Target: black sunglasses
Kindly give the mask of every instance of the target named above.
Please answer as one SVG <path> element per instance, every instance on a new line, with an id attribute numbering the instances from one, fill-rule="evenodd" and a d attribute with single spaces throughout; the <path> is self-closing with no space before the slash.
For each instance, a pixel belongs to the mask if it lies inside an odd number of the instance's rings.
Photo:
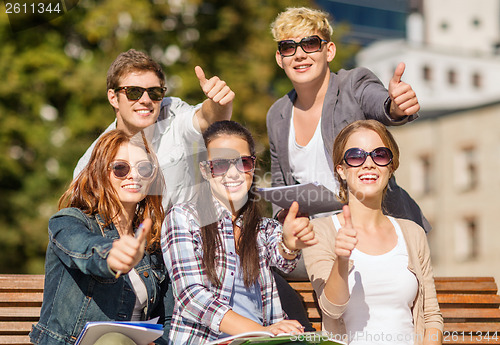
<path id="1" fill-rule="evenodd" d="M 328 41 L 321 39 L 317 34 L 312 36 L 304 37 L 298 43 L 293 40 L 283 40 L 278 42 L 278 50 L 280 54 L 284 57 L 293 56 L 296 52 L 297 46 L 300 46 L 305 53 L 312 53 L 321 50 L 321 44 Z"/>
<path id="2" fill-rule="evenodd" d="M 364 164 L 364 163 L 369 155 L 375 164 L 379 166 L 385 166 L 389 165 L 392 161 L 393 155 L 390 149 L 385 147 L 379 147 L 370 152 L 367 152 L 362 149 L 358 148 L 352 148 L 347 150 L 344 155 L 344 160 L 346 164 L 352 167 L 358 167 Z"/>
<path id="3" fill-rule="evenodd" d="M 156 101 L 161 101 L 167 89 L 166 87 L 154 87 L 146 88 L 135 86 L 126 86 L 122 87 L 118 87 L 113 91 L 117 92 L 124 90 L 128 100 L 133 100 L 135 101 L 141 98 L 145 91 L 147 92 L 151 100 Z"/>
<path id="4" fill-rule="evenodd" d="M 243 173 L 247 173 L 253 171 L 255 167 L 255 163 L 256 157 L 254 156 L 241 156 L 241 157 L 230 159 L 218 159 L 206 161 L 211 171 L 212 177 L 221 176 L 227 173 L 231 165 L 234 165 L 239 172 Z"/>
<path id="5" fill-rule="evenodd" d="M 156 169 L 155 165 L 149 161 L 140 161 L 135 165 L 131 166 L 130 162 L 118 160 L 120 161 L 115 161 L 111 163 L 109 168 L 113 173 L 115 177 L 119 179 L 123 179 L 127 177 L 131 171 L 134 167 L 141 178 L 148 179 L 152 177 Z"/>

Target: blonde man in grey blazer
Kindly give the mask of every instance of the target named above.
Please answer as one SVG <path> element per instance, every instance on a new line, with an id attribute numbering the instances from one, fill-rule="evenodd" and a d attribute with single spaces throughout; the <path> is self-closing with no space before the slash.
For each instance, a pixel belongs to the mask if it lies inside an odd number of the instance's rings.
<path id="1" fill-rule="evenodd" d="M 327 13 L 318 10 L 306 8 L 290 8 L 279 14 L 271 27 L 274 38 L 278 43 L 276 54 L 277 65 L 282 68 L 295 88 L 274 103 L 267 114 L 267 125 L 271 156 L 272 186 L 281 186 L 318 181 L 336 193 L 339 186 L 334 182 L 332 156 L 334 139 L 345 126 L 357 120 L 366 119 L 374 119 L 386 125 L 402 125 L 417 118 L 420 107 L 415 93 L 410 85 L 401 80 L 405 67 L 404 63 L 400 63 L 395 70 L 387 90 L 376 76 L 366 68 L 356 68 L 352 70 L 341 70 L 336 73 L 330 72 L 329 63 L 335 58 L 336 46 L 331 40 L 332 28 L 329 22 Z M 411 219 L 428 231 L 431 227 L 414 200 L 392 178 L 388 187 L 388 192 L 383 210 L 394 217 Z M 273 211 L 278 219 L 283 219 L 287 212 L 273 205 Z M 342 209 L 339 202 L 336 208 Z"/>

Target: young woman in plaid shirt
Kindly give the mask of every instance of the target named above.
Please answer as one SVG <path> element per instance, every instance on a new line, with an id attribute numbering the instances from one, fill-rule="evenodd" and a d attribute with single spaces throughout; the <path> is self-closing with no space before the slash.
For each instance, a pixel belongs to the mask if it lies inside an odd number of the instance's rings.
<path id="1" fill-rule="evenodd" d="M 253 138 L 247 129 L 234 121 L 220 121 L 211 125 L 204 134 L 209 159 L 200 164 L 202 176 L 208 181 L 196 204 L 180 204 L 173 206 L 167 215 L 162 235 L 162 246 L 164 258 L 172 281 L 175 305 L 170 334 L 170 343 L 175 344 L 200 344 L 230 335 L 251 331 L 269 331 L 275 334 L 294 332 L 302 332 L 302 327 L 297 320 L 285 320 L 271 269 L 273 265 L 286 272 L 292 271 L 300 257 L 300 249 L 317 243 L 308 218 L 303 217 L 297 218 L 298 205 L 294 202 L 283 225 L 272 219 L 261 217 L 255 192 L 255 150 Z"/>

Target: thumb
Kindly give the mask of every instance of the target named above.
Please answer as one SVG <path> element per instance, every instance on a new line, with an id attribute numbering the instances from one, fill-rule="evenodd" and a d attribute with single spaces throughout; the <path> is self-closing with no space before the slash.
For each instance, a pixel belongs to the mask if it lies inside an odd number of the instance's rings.
<path id="1" fill-rule="evenodd" d="M 345 222 L 344 227 L 348 228 L 352 228 L 353 227 L 352 222 L 350 210 L 348 205 L 344 205 L 343 208 L 343 213 Z"/>
<path id="2" fill-rule="evenodd" d="M 139 242 L 145 242 L 145 241 L 149 234 L 151 230 L 152 225 L 152 221 L 150 218 L 146 218 L 140 225 L 137 233 L 136 232 L 136 237 Z"/>
<path id="3" fill-rule="evenodd" d="M 195 71 L 196 75 L 200 82 L 200 86 L 201 84 L 203 86 L 206 82 L 207 80 L 205 74 L 203 70 L 200 66 L 196 66 L 195 69 Z"/>
<path id="4" fill-rule="evenodd" d="M 285 219 L 285 222 L 294 220 L 297 216 L 299 210 L 299 206 L 297 202 L 295 200 L 290 207 L 287 215 Z"/>
<path id="5" fill-rule="evenodd" d="M 393 76 L 391 80 L 392 82 L 397 83 L 401 82 L 401 79 L 405 70 L 405 65 L 402 61 L 401 63 L 399 63 L 394 72 Z"/>

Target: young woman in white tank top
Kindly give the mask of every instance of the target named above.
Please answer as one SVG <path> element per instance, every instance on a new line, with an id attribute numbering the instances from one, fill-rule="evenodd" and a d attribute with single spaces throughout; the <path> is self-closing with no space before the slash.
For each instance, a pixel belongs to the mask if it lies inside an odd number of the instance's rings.
<path id="1" fill-rule="evenodd" d="M 383 125 L 373 120 L 362 120 L 353 123 L 343 129 L 335 140 L 333 158 L 336 177 L 340 184 L 339 198 L 346 204 L 342 213 L 334 215 L 327 219 L 318 219 L 318 225 L 329 224 L 325 231 L 323 226 L 314 227 L 320 243 L 304 251 L 304 257 L 309 276 L 317 293 L 323 313 L 324 330 L 332 332 L 342 331 L 345 340 L 355 345 L 392 344 L 442 344 L 442 317 L 437 306 L 433 281 L 427 273 L 424 280 L 422 272 L 428 272 L 429 256 L 419 260 L 413 259 L 417 253 L 428 253 L 427 248 L 419 248 L 420 243 L 411 243 L 405 237 L 398 220 L 383 214 L 382 201 L 389 180 L 399 163 L 399 151 L 393 137 Z M 432 309 L 425 305 L 421 308 L 423 303 L 431 303 Z M 421 295 L 421 290 L 425 290 L 425 300 Z"/>

